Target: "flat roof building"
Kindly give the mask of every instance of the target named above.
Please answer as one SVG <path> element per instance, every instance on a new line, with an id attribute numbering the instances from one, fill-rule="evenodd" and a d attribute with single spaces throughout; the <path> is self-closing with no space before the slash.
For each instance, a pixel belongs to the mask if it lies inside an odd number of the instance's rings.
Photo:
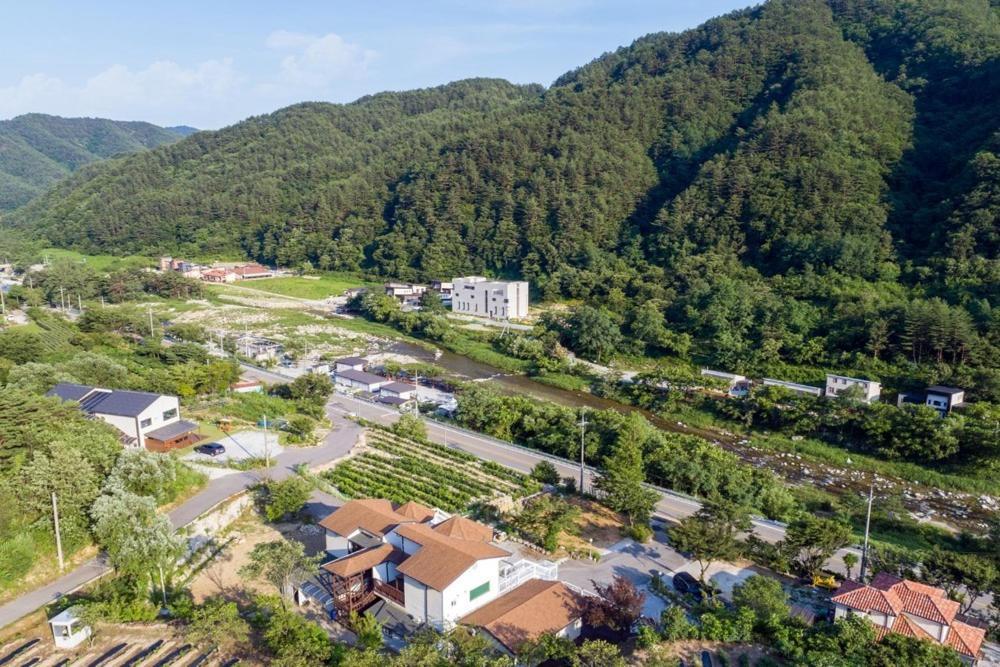
<path id="1" fill-rule="evenodd" d="M 452 301 L 452 311 L 457 313 L 502 320 L 513 319 L 522 319 L 528 316 L 529 298 L 529 283 L 525 281 L 496 281 L 478 276 L 455 278 L 453 282 Z"/>

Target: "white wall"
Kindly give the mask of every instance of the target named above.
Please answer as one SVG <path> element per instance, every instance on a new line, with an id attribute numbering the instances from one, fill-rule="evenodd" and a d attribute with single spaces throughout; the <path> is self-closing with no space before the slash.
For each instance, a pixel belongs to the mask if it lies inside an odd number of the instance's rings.
<path id="1" fill-rule="evenodd" d="M 404 599 L 406 612 L 411 616 L 419 621 L 423 622 L 427 617 L 427 587 L 421 583 L 410 577 L 404 575 Z"/>
<path id="2" fill-rule="evenodd" d="M 443 615 L 446 623 L 454 623 L 463 616 L 495 599 L 498 595 L 499 581 L 500 558 L 491 559 L 478 561 L 443 591 Z M 489 591 L 481 595 L 474 600 L 470 600 L 469 591 L 487 582 L 491 585 Z"/>
<path id="3" fill-rule="evenodd" d="M 137 422 L 135 418 L 113 415 L 108 415 L 99 413 L 95 413 L 101 420 L 113 426 L 129 437 L 138 439 L 139 435 Z M 140 446 L 145 444 L 140 442 Z"/>
<path id="4" fill-rule="evenodd" d="M 150 419 L 152 423 L 148 426 L 140 427 L 144 438 L 146 433 L 159 428 L 165 425 L 179 421 L 180 417 L 179 402 L 178 398 L 173 396 L 160 396 L 138 416 L 139 424 L 146 419 Z M 168 419 L 164 419 L 163 413 L 169 410 L 175 410 L 174 416 Z"/>
<path id="5" fill-rule="evenodd" d="M 524 281 L 490 281 L 477 277 L 455 278 L 451 309 L 455 312 L 498 319 L 519 319 L 527 316 L 529 284 Z"/>

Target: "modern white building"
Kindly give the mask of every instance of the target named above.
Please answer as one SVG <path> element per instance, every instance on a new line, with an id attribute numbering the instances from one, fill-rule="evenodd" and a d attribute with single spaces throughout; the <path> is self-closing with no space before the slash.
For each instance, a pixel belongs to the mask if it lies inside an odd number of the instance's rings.
<path id="1" fill-rule="evenodd" d="M 529 283 L 525 281 L 494 281 L 480 276 L 472 276 L 453 279 L 452 312 L 494 319 L 522 319 L 528 316 L 529 298 Z"/>
<path id="2" fill-rule="evenodd" d="M 426 625 L 445 631 L 460 623 L 483 627 L 502 645 L 515 650 L 514 640 L 546 632 L 562 632 L 571 639 L 579 634 L 579 604 L 568 604 L 567 595 L 553 595 L 551 589 L 558 571 L 554 563 L 539 564 L 512 558 L 511 554 L 493 543 L 492 527 L 412 502 L 397 506 L 385 499 L 362 499 L 349 501 L 319 523 L 326 531 L 326 549 L 333 560 L 323 565 L 325 580 L 338 615 L 375 606 L 380 599 L 405 612 L 415 627 Z M 518 627 L 524 617 L 510 611 L 531 609 L 530 627 Z M 499 604 L 476 617 L 465 618 L 495 602 Z M 555 620 L 541 629 L 538 617 Z M 531 583 L 544 579 L 543 585 Z"/>
<path id="3" fill-rule="evenodd" d="M 964 390 L 958 388 L 936 385 L 927 388 L 926 393 L 925 404 L 937 410 L 943 415 L 951 412 L 953 408 L 960 406 L 964 404 Z"/>
<path id="4" fill-rule="evenodd" d="M 878 400 L 880 396 L 881 386 L 879 382 L 837 375 L 828 373 L 826 376 L 825 395 L 828 398 L 836 397 L 849 390 L 857 391 L 861 401 L 867 403 L 871 403 Z"/>
<path id="5" fill-rule="evenodd" d="M 335 366 L 335 372 L 340 372 L 348 370 L 364 371 L 367 361 L 361 357 L 346 357 L 338 359 L 334 362 Z"/>
<path id="6" fill-rule="evenodd" d="M 77 615 L 79 608 L 75 606 L 66 609 L 49 620 L 54 644 L 57 649 L 64 650 L 74 649 L 91 636 L 92 632 L 90 626 L 84 623 Z"/>
<path id="7" fill-rule="evenodd" d="M 58 383 L 47 393 L 64 401 L 77 403 L 82 411 L 113 426 L 122 433 L 122 442 L 128 446 L 141 447 L 160 452 L 186 446 L 201 439 L 197 432 L 198 424 L 180 419 L 179 402 L 178 397 L 153 393 L 122 390 L 113 390 L 70 383 Z"/>

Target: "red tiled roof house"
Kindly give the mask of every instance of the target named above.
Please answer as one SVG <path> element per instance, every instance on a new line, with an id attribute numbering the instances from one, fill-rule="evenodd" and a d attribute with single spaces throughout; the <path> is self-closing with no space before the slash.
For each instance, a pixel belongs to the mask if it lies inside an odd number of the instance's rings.
<path id="1" fill-rule="evenodd" d="M 944 644 L 956 650 L 966 664 L 974 665 L 978 659 L 986 631 L 956 619 L 960 604 L 947 598 L 942 589 L 880 573 L 867 585 L 848 580 L 843 583 L 831 600 L 835 608 L 835 620 L 850 615 L 863 615 L 874 624 L 880 638 L 890 632 Z"/>

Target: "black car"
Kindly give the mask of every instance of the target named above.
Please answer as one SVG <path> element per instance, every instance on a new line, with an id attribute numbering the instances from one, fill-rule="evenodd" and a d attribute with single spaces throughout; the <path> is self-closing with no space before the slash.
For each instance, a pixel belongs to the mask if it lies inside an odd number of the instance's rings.
<path id="1" fill-rule="evenodd" d="M 206 443 L 208 444 L 199 445 L 194 448 L 194 451 L 198 453 L 214 457 L 225 453 L 225 449 L 224 446 L 218 443 Z"/>
<path id="2" fill-rule="evenodd" d="M 701 585 L 690 573 L 684 572 L 678 572 L 673 576 L 672 583 L 675 590 L 682 595 L 691 595 L 697 600 L 701 600 L 703 596 Z"/>
<path id="3" fill-rule="evenodd" d="M 708 651 L 702 651 L 701 656 L 702 667 L 713 667 L 713 661 L 711 655 Z"/>

